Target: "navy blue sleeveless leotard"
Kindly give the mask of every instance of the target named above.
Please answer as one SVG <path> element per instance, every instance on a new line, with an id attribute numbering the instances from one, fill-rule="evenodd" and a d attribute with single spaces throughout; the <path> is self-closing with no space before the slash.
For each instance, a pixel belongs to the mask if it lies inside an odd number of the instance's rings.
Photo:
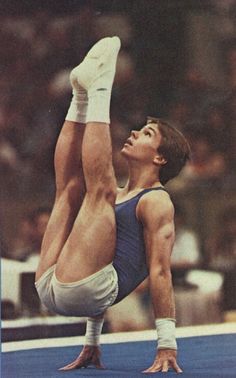
<path id="1" fill-rule="evenodd" d="M 166 190 L 160 186 L 155 188 L 151 188 L 145 189 L 132 198 L 121 203 L 115 206 L 116 224 L 116 232 L 117 230 L 115 256 L 113 261 L 113 265 L 116 270 L 118 277 L 119 292 L 114 304 L 119 302 L 136 288 L 148 275 L 148 270 L 146 262 L 146 257 L 142 223 L 136 218 L 136 207 L 141 197 L 146 193 L 153 190 Z"/>

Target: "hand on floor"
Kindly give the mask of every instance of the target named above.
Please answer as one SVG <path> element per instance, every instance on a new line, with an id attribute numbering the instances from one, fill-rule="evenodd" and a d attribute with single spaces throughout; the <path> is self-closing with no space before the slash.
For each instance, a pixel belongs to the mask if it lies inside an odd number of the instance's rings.
<path id="1" fill-rule="evenodd" d="M 96 346 L 93 346 L 85 345 L 82 350 L 78 357 L 75 360 L 69 364 L 59 369 L 60 370 L 64 371 L 83 368 L 87 368 L 89 365 L 93 365 L 97 368 L 101 369 L 105 369 L 100 360 L 101 352 L 100 347 Z"/>
<path id="2" fill-rule="evenodd" d="M 144 371 L 142 372 L 144 373 L 165 372 L 169 372 L 167 371 L 171 368 L 178 373 L 182 373 L 182 371 L 178 365 L 176 360 L 177 356 L 177 352 L 175 350 L 167 349 L 162 349 L 158 350 L 157 355 L 152 366 Z"/>

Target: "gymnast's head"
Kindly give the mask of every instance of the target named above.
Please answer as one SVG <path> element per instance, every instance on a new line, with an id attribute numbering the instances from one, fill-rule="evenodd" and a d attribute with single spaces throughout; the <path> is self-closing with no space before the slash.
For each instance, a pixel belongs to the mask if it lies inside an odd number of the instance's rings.
<path id="1" fill-rule="evenodd" d="M 126 159 L 130 167 L 140 165 L 140 170 L 152 167 L 156 169 L 160 182 L 164 185 L 170 180 L 177 176 L 190 157 L 190 148 L 188 142 L 181 132 L 161 119 L 148 117 L 146 125 L 142 127 L 139 131 L 135 130 L 131 131 L 131 135 L 126 141 L 121 151 L 122 154 Z"/>

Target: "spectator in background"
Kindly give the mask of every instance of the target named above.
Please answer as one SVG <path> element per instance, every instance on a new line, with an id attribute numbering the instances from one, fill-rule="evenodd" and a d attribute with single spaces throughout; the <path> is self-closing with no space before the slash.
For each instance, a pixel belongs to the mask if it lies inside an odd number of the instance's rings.
<path id="1" fill-rule="evenodd" d="M 205 108 L 209 100 L 216 97 L 219 91 L 214 88 L 210 86 L 198 69 L 193 67 L 189 67 L 184 74 L 183 80 L 178 83 L 173 93 L 172 102 L 177 104 L 181 99 L 181 102 L 187 106 L 188 110 L 189 119 L 194 120 L 199 120 L 199 116 L 201 116 L 202 112 Z"/>
<path id="2" fill-rule="evenodd" d="M 208 253 L 209 262 L 208 265 L 210 268 L 220 272 L 224 274 L 223 301 L 223 310 L 229 310 L 236 309 L 236 206 L 229 206 L 222 211 L 219 215 L 218 222 L 218 228 L 215 234 L 210 236 L 206 243 L 206 249 Z"/>
<path id="3" fill-rule="evenodd" d="M 180 99 L 178 98 L 170 104 L 168 115 L 168 120 L 172 123 L 181 131 L 183 131 L 185 125 L 190 121 L 191 113 L 191 104 L 189 104 L 188 100 L 184 99 Z"/>
<path id="4" fill-rule="evenodd" d="M 229 41 L 225 41 L 225 53 L 223 54 L 225 59 L 225 63 L 226 73 L 228 81 L 228 85 L 232 90 L 236 88 L 236 39 L 230 39 Z"/>
<path id="5" fill-rule="evenodd" d="M 21 261 L 26 261 L 31 263 L 35 265 L 35 270 L 37 266 L 40 250 L 43 237 L 50 215 L 50 209 L 45 207 L 45 208 L 42 207 L 32 211 L 27 214 L 21 219 L 19 224 L 17 237 L 14 244 L 12 253 L 11 254 L 11 258 Z"/>
<path id="6" fill-rule="evenodd" d="M 3 280 L 1 301 L 2 307 L 2 319 L 16 318 L 21 315 L 26 316 L 36 316 L 40 315 L 41 307 L 37 293 L 34 284 L 34 278 L 38 263 L 41 244 L 42 240 L 50 215 L 50 209 L 41 207 L 25 214 L 20 221 L 18 227 L 18 232 L 13 246 L 13 250 L 8 250 L 1 234 L 0 235 L 2 257 L 1 261 Z"/>
<path id="7" fill-rule="evenodd" d="M 187 220 L 184 212 L 180 207 L 175 205 L 175 214 L 176 238 L 171 258 L 172 276 L 175 291 L 176 313 L 176 318 L 179 326 L 187 326 L 197 324 L 206 324 L 210 322 L 216 323 L 222 321 L 220 304 L 221 295 L 222 279 L 221 274 L 204 270 L 201 270 L 201 256 L 198 235 L 192 230 L 188 226 Z"/>
<path id="8" fill-rule="evenodd" d="M 235 175 L 236 153 L 235 155 L 236 147 L 236 126 L 235 128 L 236 122 L 236 87 L 230 94 L 228 98 L 226 100 L 224 104 L 226 117 L 226 121 L 230 131 L 230 138 L 227 148 L 227 154 L 229 157 L 229 165 L 231 172 Z M 232 187 L 235 187 L 234 183 Z"/>
<path id="9" fill-rule="evenodd" d="M 203 122 L 205 129 L 205 133 L 208 133 L 210 142 L 211 142 L 212 150 L 216 152 L 226 153 L 231 139 L 231 128 L 226 118 L 225 109 L 225 105 L 223 101 L 218 103 L 214 103 L 207 107 L 206 113 L 203 116 Z"/>
<path id="10" fill-rule="evenodd" d="M 192 150 L 192 158 L 188 165 L 185 167 L 184 174 L 187 179 L 198 179 L 203 180 L 220 179 L 226 173 L 227 169 L 227 165 L 226 160 L 223 153 L 219 151 L 214 149 L 211 143 L 211 133 L 208 135 L 207 131 L 201 130 L 190 130 L 188 136 L 188 137 Z"/>
<path id="11" fill-rule="evenodd" d="M 150 300 L 148 284 L 148 279 L 146 279 L 130 294 L 123 300 L 119 303 L 114 306 L 109 308 L 107 312 L 106 316 L 109 326 L 109 332 L 116 332 L 139 331 L 148 329 L 152 329 L 154 315 L 153 317 L 152 307 Z"/>
<path id="12" fill-rule="evenodd" d="M 189 229 L 187 222 L 185 213 L 181 207 L 175 205 L 175 229 L 176 227 L 175 236 L 175 241 L 173 249 L 171 258 L 172 276 L 174 285 L 177 284 L 185 284 L 185 276 L 187 272 L 191 269 L 199 267 L 201 259 L 200 256 L 199 242 L 198 238 L 196 234 L 193 230 Z"/>
<path id="13" fill-rule="evenodd" d="M 9 252 L 7 244 L 5 241 L 4 234 L 3 236 L 2 229 L 2 222 L 0 222 L 0 254 L 1 258 L 9 258 Z"/>
<path id="14" fill-rule="evenodd" d="M 7 108 L 6 104 L 1 103 L 0 108 L 0 181 L 2 182 L 1 189 L 1 197 L 5 193 L 9 195 L 10 193 L 15 192 L 15 187 L 17 186 L 17 182 L 18 170 L 22 170 L 23 172 L 23 167 L 20 155 L 18 152 L 16 147 L 10 137 L 11 130 L 10 129 L 8 120 L 12 117 L 7 115 Z"/>

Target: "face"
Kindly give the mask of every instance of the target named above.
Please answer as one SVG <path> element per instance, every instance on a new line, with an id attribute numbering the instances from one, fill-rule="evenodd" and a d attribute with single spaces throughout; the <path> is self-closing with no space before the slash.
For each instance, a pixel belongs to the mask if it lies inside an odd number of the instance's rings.
<path id="1" fill-rule="evenodd" d="M 124 157 L 128 160 L 136 160 L 142 162 L 147 162 L 153 163 L 159 156 L 157 150 L 160 145 L 161 141 L 161 135 L 156 124 L 152 122 L 148 122 L 141 130 L 137 131 L 132 131 L 130 137 L 126 141 L 121 151 Z"/>

